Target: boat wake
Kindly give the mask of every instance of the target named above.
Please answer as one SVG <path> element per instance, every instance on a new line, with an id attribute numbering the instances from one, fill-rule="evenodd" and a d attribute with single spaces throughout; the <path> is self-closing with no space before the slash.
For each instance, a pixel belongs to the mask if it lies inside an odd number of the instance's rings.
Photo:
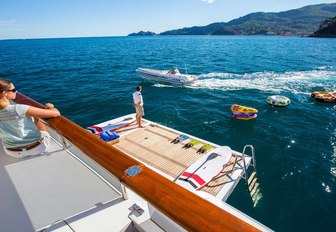
<path id="1" fill-rule="evenodd" d="M 159 87 L 170 88 L 168 87 L 172 88 L 177 87 L 181 87 L 183 86 L 179 86 L 168 84 L 166 84 L 156 83 L 152 85 L 155 87 Z"/>
<path id="2" fill-rule="evenodd" d="M 330 70 L 330 67 L 323 67 L 319 69 L 310 71 L 303 71 L 279 73 L 270 71 L 243 74 L 225 73 L 213 73 L 203 74 L 199 76 L 196 82 L 186 87 L 194 88 L 219 90 L 228 91 L 247 89 L 251 89 L 276 93 L 287 92 L 292 92 L 296 94 L 309 94 L 313 91 L 322 90 L 327 90 L 334 91 L 336 88 L 336 84 L 335 80 L 336 76 L 336 70 Z"/>

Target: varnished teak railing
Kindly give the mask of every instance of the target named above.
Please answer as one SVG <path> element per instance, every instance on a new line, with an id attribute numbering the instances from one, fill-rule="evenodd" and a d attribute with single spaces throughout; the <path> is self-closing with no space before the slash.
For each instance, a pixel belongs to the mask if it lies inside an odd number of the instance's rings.
<path id="1" fill-rule="evenodd" d="M 67 139 L 82 151 L 115 176 L 131 189 L 173 220 L 189 231 L 259 231 L 255 227 L 201 198 L 162 176 L 120 151 L 91 134 L 76 124 L 62 116 L 55 118 L 46 120 L 49 125 L 61 135 Z M 41 104 L 21 94 L 17 94 L 16 102 L 30 105 L 38 107 L 44 107 Z M 142 166 L 142 172 L 132 177 L 125 174 L 125 170 L 134 165 Z"/>

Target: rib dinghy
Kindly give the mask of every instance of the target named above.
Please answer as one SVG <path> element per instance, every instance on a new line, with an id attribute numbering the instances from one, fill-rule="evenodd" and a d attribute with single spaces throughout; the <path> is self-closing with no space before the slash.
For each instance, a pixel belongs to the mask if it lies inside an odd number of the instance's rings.
<path id="1" fill-rule="evenodd" d="M 136 69 L 136 71 L 142 78 L 154 81 L 157 81 L 167 83 L 178 84 L 182 85 L 191 84 L 196 81 L 196 77 L 192 75 L 184 74 L 171 74 L 170 75 L 169 70 L 158 70 L 146 68 L 140 68 Z"/>

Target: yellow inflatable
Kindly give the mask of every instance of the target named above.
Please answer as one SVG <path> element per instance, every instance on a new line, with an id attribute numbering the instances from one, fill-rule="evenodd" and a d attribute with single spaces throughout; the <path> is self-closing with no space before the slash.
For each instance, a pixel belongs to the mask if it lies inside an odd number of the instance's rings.
<path id="1" fill-rule="evenodd" d="M 258 110 L 253 108 L 243 106 L 235 104 L 231 106 L 232 116 L 233 118 L 243 120 L 248 120 L 253 119 L 257 117 Z"/>
<path id="2" fill-rule="evenodd" d="M 317 91 L 312 93 L 311 94 L 311 95 L 314 99 L 318 101 L 325 102 L 336 103 L 336 92 L 319 91 Z"/>
<path id="3" fill-rule="evenodd" d="M 248 107 L 235 104 L 231 106 L 231 108 L 232 112 L 241 113 L 258 113 L 258 110 L 254 108 L 250 108 Z"/>

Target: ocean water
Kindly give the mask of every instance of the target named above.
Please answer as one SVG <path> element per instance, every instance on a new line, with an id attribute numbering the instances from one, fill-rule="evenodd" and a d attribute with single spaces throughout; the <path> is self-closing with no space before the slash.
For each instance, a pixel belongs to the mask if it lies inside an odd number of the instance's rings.
<path id="1" fill-rule="evenodd" d="M 157 37 L 121 37 L 15 40 L 0 41 L 0 75 L 12 81 L 20 92 L 42 103 L 53 102 L 64 116 L 84 127 L 134 112 L 132 105 L 132 94 L 137 85 L 142 84 L 146 118 L 213 142 L 222 145 L 227 145 L 240 152 L 246 144 L 252 144 L 256 152 L 257 170 L 262 196 L 255 208 L 242 180 L 228 200 L 230 204 L 276 231 L 335 231 L 336 193 L 336 104 L 315 102 L 310 96 L 310 92 L 322 90 L 336 90 L 336 40 L 294 37 L 192 36 L 161 36 Z M 169 69 L 177 65 L 182 73 L 186 72 L 197 75 L 198 79 L 194 85 L 182 87 L 145 81 L 135 74 L 135 68 L 144 67 L 159 69 Z M 239 104 L 259 109 L 258 117 L 254 120 L 246 121 L 232 119 L 230 108 L 232 104 Z M 272 107 L 266 103 L 266 97 L 276 94 L 284 95 L 292 99 L 292 104 L 285 108 Z"/>

